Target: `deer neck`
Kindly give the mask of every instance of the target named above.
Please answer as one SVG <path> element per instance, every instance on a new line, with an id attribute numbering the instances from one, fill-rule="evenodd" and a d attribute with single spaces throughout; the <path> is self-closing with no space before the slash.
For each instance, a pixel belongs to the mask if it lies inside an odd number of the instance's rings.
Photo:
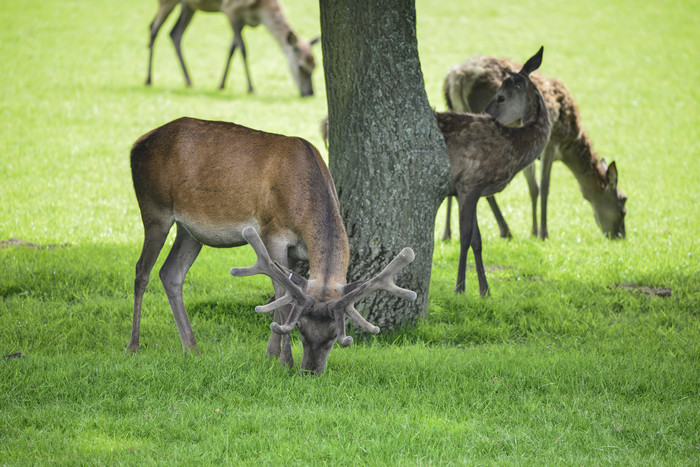
<path id="1" fill-rule="evenodd" d="M 349 243 L 346 230 L 340 212 L 340 205 L 335 187 L 330 173 L 323 162 L 320 155 L 315 150 L 316 164 L 316 170 L 308 170 L 308 177 L 304 183 L 315 187 L 315 195 L 319 201 L 311 204 L 314 208 L 298 213 L 299 224 L 306 247 L 309 264 L 309 280 L 316 290 L 314 296 L 318 298 L 335 293 L 335 288 L 339 285 L 345 285 L 347 281 L 347 272 L 349 264 Z"/>
<path id="2" fill-rule="evenodd" d="M 513 128 L 520 148 L 524 148 L 524 152 L 521 154 L 520 161 L 521 169 L 531 164 L 540 154 L 546 146 L 549 139 L 552 124 L 544 100 L 539 92 L 536 92 L 535 104 L 526 114 L 521 127 Z"/>
<path id="3" fill-rule="evenodd" d="M 345 285 L 347 281 L 347 272 L 349 264 L 349 246 L 345 229 L 341 222 L 330 222 L 319 225 L 314 222 L 314 230 L 308 237 L 306 241 L 308 250 L 309 266 L 309 287 L 315 290 L 306 291 L 318 299 L 333 299 L 340 292 L 339 287 Z"/>
<path id="4" fill-rule="evenodd" d="M 260 13 L 260 20 L 270 32 L 271 34 L 278 42 L 285 55 L 289 56 L 292 51 L 292 47 L 288 42 L 288 34 L 293 31 L 291 27 L 287 22 L 282 12 L 279 4 L 275 2 L 270 2 L 268 9 Z"/>
<path id="5" fill-rule="evenodd" d="M 562 162 L 568 167 L 576 178 L 585 199 L 591 202 L 595 200 L 602 195 L 607 185 L 605 178 L 605 170 L 597 156 L 594 152 L 590 140 L 583 132 L 578 138 L 566 144 L 560 145 L 559 149 Z"/>

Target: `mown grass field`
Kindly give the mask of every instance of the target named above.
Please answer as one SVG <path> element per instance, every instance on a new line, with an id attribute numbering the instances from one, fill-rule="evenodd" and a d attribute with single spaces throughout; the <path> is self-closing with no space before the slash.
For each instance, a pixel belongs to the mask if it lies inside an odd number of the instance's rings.
<path id="1" fill-rule="evenodd" d="M 438 212 L 429 313 L 415 328 L 380 335 L 330 353 L 327 372 L 320 379 L 298 375 L 301 346 L 295 342 L 296 369 L 283 368 L 264 357 L 270 319 L 252 312 L 272 291 L 263 278 L 231 278 L 229 267 L 253 264 L 252 249 L 204 250 L 187 277 L 185 301 L 202 356 L 184 356 L 163 289 L 155 274 L 145 297 L 140 355 L 124 353 L 130 332 L 134 266 L 141 248 L 142 228 L 130 178 L 128 155 L 132 142 L 147 131 L 182 115 L 233 121 L 263 130 L 302 136 L 323 149 L 318 123 L 327 114 L 322 67 L 314 74 L 316 97 L 300 100 L 277 44 L 264 29 L 244 30 L 256 95 L 247 95 L 240 56 L 235 56 L 226 91 L 217 90 L 231 33 L 224 15 L 197 14 L 182 45 L 194 85 L 187 90 L 168 36 L 176 15 L 168 20 L 156 43 L 153 87 L 145 87 L 147 28 L 156 10 L 156 1 L 98 2 L 11 0 L 3 2 L 0 24 L 0 355 L 21 353 L 24 358 L 0 358 L 0 464 L 400 464 L 597 464 L 696 465 L 700 456 L 700 269 L 698 258 L 700 155 L 700 103 L 698 55 L 700 6 L 691 2 L 589 1 L 585 5 L 527 0 L 505 8 L 480 2 L 417 1 L 419 48 L 428 97 L 437 110 L 445 109 L 440 88 L 447 69 L 477 52 L 523 60 L 545 44 L 543 72 L 563 79 L 578 100 L 584 124 L 599 153 L 618 164 L 621 188 L 628 197 L 627 239 L 613 242 L 603 238 L 570 172 L 560 162 L 553 165 L 548 242 L 529 237 L 530 212 L 525 180 L 518 176 L 498 199 L 516 238 L 503 242 L 485 202 L 479 212 L 492 297 L 479 299 L 474 270 L 468 271 L 467 294 L 453 296 L 459 242 L 440 242 L 444 212 Z M 320 34 L 316 2 L 285 0 L 289 21 L 306 38 Z M 671 289 L 669 298 L 635 292 L 619 284 Z"/>

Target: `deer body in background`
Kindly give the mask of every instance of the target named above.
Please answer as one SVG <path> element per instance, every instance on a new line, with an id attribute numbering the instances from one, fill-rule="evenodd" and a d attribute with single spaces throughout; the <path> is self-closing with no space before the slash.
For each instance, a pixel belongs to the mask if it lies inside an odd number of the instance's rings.
<path id="1" fill-rule="evenodd" d="M 471 246 L 474 254 L 480 294 L 484 296 L 489 294 L 482 258 L 481 237 L 477 221 L 476 210 L 479 198 L 492 195 L 503 190 L 516 174 L 532 163 L 547 144 L 551 128 L 551 122 L 542 96 L 528 76 L 541 65 L 543 51 L 542 47 L 534 56 L 529 59 L 518 73 L 509 72 L 509 76 L 502 83 L 496 94 L 486 107 L 486 114 L 448 113 L 436 113 L 438 126 L 443 134 L 451 166 L 451 181 L 448 195 L 456 196 L 459 204 L 460 252 L 455 293 L 464 293 L 467 252 Z M 521 127 L 504 126 L 519 120 L 523 122 Z"/>
<path id="2" fill-rule="evenodd" d="M 224 89 L 232 56 L 238 47 L 241 52 L 248 85 L 248 92 L 253 93 L 253 88 L 247 62 L 247 53 L 242 34 L 244 26 L 257 27 L 260 23 L 264 24 L 279 44 L 288 62 L 293 78 L 303 97 L 314 95 L 312 73 L 316 65 L 311 49 L 312 45 L 318 42 L 319 38 L 309 42 L 299 37 L 292 29 L 284 17 L 281 6 L 277 0 L 159 0 L 159 7 L 150 27 L 149 57 L 146 84 L 150 85 L 152 81 L 152 67 L 154 43 L 160 28 L 177 4 L 181 4 L 181 13 L 170 34 L 188 87 L 192 84 L 184 60 L 181 49 L 182 37 L 196 11 L 221 12 L 227 16 L 233 31 L 233 37 L 220 87 Z"/>
<path id="3" fill-rule="evenodd" d="M 379 329 L 364 320 L 352 305 L 368 293 L 382 289 L 411 300 L 415 299 L 415 292 L 398 288 L 392 277 L 413 259 L 413 251 L 406 247 L 381 273 L 370 280 L 346 284 L 349 255 L 348 241 L 333 180 L 317 149 L 303 139 L 257 131 L 231 123 L 181 118 L 147 133 L 134 144 L 131 153 L 133 183 L 144 227 L 144 245 L 136 267 L 132 332 L 128 349 L 136 353 L 139 349 L 139 335 L 142 300 L 150 274 L 173 224 L 177 226 L 176 239 L 159 273 L 185 350 L 199 352 L 184 306 L 182 288 L 185 276 L 204 245 L 222 248 L 251 244 L 259 259 L 250 268 L 232 268 L 233 276 L 264 274 L 272 278 L 276 300 L 255 310 L 276 313 L 266 355 L 280 357 L 280 363 L 293 365 L 289 334 L 297 325 L 303 346 L 302 370 L 318 374 L 323 373 L 328 355 L 336 340 L 342 346 L 350 345 L 352 338 L 345 335 L 346 315 L 367 332 L 377 333 Z M 289 258 L 309 260 L 309 280 L 288 269 Z"/>
<path id="4" fill-rule="evenodd" d="M 596 221 L 607 237 L 616 238 L 625 236 L 625 226 L 624 221 L 626 196 L 617 188 L 618 174 L 614 161 L 608 167 L 604 160 L 599 159 L 593 150 L 591 143 L 581 125 L 577 106 L 567 87 L 560 81 L 535 72 L 531 76 L 532 82 L 536 85 L 543 97 L 552 121 L 552 128 L 550 140 L 542 155 L 541 186 L 537 185 L 534 163 L 523 171 L 528 183 L 532 206 L 532 234 L 544 239 L 548 237 L 547 220 L 547 204 L 552 163 L 556 159 L 565 163 L 577 179 L 584 198 L 591 203 Z M 491 98 L 495 95 L 501 83 L 508 75 L 508 70 L 516 69 L 520 66 L 508 60 L 491 57 L 475 56 L 450 70 L 445 78 L 443 89 L 448 108 L 458 112 L 482 112 Z M 502 237 L 511 237 L 510 231 L 494 198 L 489 196 L 488 201 L 496 217 Z M 446 227 L 442 238 L 450 238 L 450 202 L 448 198 Z M 538 194 L 541 195 L 541 221 L 538 230 L 537 205 Z"/>

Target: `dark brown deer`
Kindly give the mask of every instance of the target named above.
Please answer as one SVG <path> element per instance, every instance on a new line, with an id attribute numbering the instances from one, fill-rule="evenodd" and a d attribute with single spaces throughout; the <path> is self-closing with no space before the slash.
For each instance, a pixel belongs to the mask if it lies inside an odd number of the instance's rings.
<path id="1" fill-rule="evenodd" d="M 262 22 L 279 43 L 282 50 L 287 59 L 293 78 L 303 97 L 313 96 L 312 73 L 316 65 L 311 49 L 312 45 L 318 42 L 320 37 L 309 42 L 299 37 L 292 29 L 284 17 L 281 6 L 277 0 L 159 0 L 159 8 L 150 26 L 149 58 L 146 84 L 150 85 L 152 81 L 152 63 L 154 42 L 161 26 L 178 3 L 181 5 L 181 13 L 170 35 L 181 65 L 187 86 L 191 86 L 191 82 L 181 50 L 182 37 L 196 11 L 221 12 L 227 16 L 233 31 L 233 37 L 220 87 L 224 89 L 232 56 L 238 47 L 241 51 L 247 80 L 249 93 L 254 92 L 247 63 L 247 54 L 241 31 L 245 26 L 256 27 Z"/>
<path id="2" fill-rule="evenodd" d="M 480 294 L 485 297 L 489 292 L 482 259 L 481 237 L 477 221 L 476 209 L 479 198 L 492 195 L 503 190 L 517 173 L 532 163 L 547 144 L 551 128 L 551 122 L 542 96 L 528 76 L 541 65 L 543 52 L 542 48 L 516 73 L 510 72 L 486 107 L 486 114 L 436 113 L 438 125 L 444 137 L 451 166 L 451 179 L 449 195 L 456 196 L 459 204 L 460 242 L 460 252 L 455 293 L 462 293 L 465 289 L 466 258 L 470 245 L 474 254 Z M 521 127 L 504 126 L 517 121 L 523 122 Z"/>
<path id="3" fill-rule="evenodd" d="M 233 276 L 265 274 L 272 278 L 276 300 L 255 310 L 276 313 L 266 355 L 278 356 L 282 364 L 293 365 L 289 333 L 298 326 L 303 348 L 301 370 L 318 374 L 323 372 L 330 351 L 336 341 L 343 347 L 353 342 L 345 333 L 346 315 L 367 332 L 376 333 L 380 330 L 364 320 L 354 307 L 354 303 L 370 293 L 381 289 L 410 300 L 417 298 L 414 292 L 396 287 L 393 276 L 413 259 L 413 251 L 406 247 L 375 279 L 346 284 L 349 255 L 348 239 L 339 209 L 339 202 L 331 175 L 316 148 L 303 139 L 258 131 L 231 123 L 181 118 L 147 133 L 134 144 L 131 153 L 133 183 L 144 227 L 144 246 L 136 266 L 133 323 L 128 350 L 139 351 L 139 334 L 142 300 L 153 267 L 173 224 L 177 225 L 177 236 L 160 274 L 185 351 L 199 352 L 183 301 L 182 287 L 186 274 L 204 245 L 221 248 L 235 247 L 250 243 L 259 258 L 253 267 L 231 269 Z M 289 258 L 309 260 L 309 280 L 288 269 Z"/>
<path id="4" fill-rule="evenodd" d="M 532 234 L 544 239 L 548 237 L 547 218 L 547 202 L 549 193 L 551 169 L 554 160 L 560 160 L 571 170 L 578 182 L 584 198 L 591 203 L 596 221 L 605 235 L 610 238 L 625 238 L 625 232 L 626 196 L 617 188 L 618 172 L 614 161 L 609 166 L 595 154 L 590 141 L 581 125 L 578 108 L 568 88 L 559 80 L 535 72 L 530 77 L 542 94 L 552 122 L 552 130 L 550 140 L 541 156 L 541 186 L 538 187 L 534 164 L 522 170 L 528 183 L 532 207 Z M 489 101 L 495 94 L 500 84 L 508 75 L 507 70 L 517 69 L 519 65 L 501 58 L 475 56 L 450 70 L 444 80 L 444 94 L 449 109 L 459 112 L 482 112 Z M 494 198 L 489 196 L 488 200 L 496 218 L 503 237 L 512 237 L 509 229 Z M 451 199 L 448 198 L 446 224 L 443 239 L 451 237 L 450 224 Z M 541 194 L 541 219 L 538 230 L 537 206 L 538 194 Z"/>

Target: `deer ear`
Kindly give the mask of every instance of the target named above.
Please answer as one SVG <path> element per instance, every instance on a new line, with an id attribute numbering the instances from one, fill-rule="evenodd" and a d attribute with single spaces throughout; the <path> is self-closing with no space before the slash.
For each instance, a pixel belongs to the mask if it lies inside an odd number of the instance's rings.
<path id="1" fill-rule="evenodd" d="M 294 32 L 290 31 L 289 32 L 286 39 L 288 44 L 293 47 L 297 48 L 298 38 Z"/>
<path id="2" fill-rule="evenodd" d="M 506 70 L 506 71 L 510 77 L 516 89 L 523 89 L 525 85 L 525 80 L 521 74 L 511 72 L 510 70 Z"/>
<path id="3" fill-rule="evenodd" d="M 615 161 L 613 161 L 608 168 L 605 176 L 606 182 L 611 189 L 616 189 L 617 186 L 618 174 L 616 167 Z"/>
<path id="4" fill-rule="evenodd" d="M 532 56 L 523 66 L 519 73 L 526 76 L 539 68 L 542 62 L 543 52 L 543 45 L 534 56 Z"/>

